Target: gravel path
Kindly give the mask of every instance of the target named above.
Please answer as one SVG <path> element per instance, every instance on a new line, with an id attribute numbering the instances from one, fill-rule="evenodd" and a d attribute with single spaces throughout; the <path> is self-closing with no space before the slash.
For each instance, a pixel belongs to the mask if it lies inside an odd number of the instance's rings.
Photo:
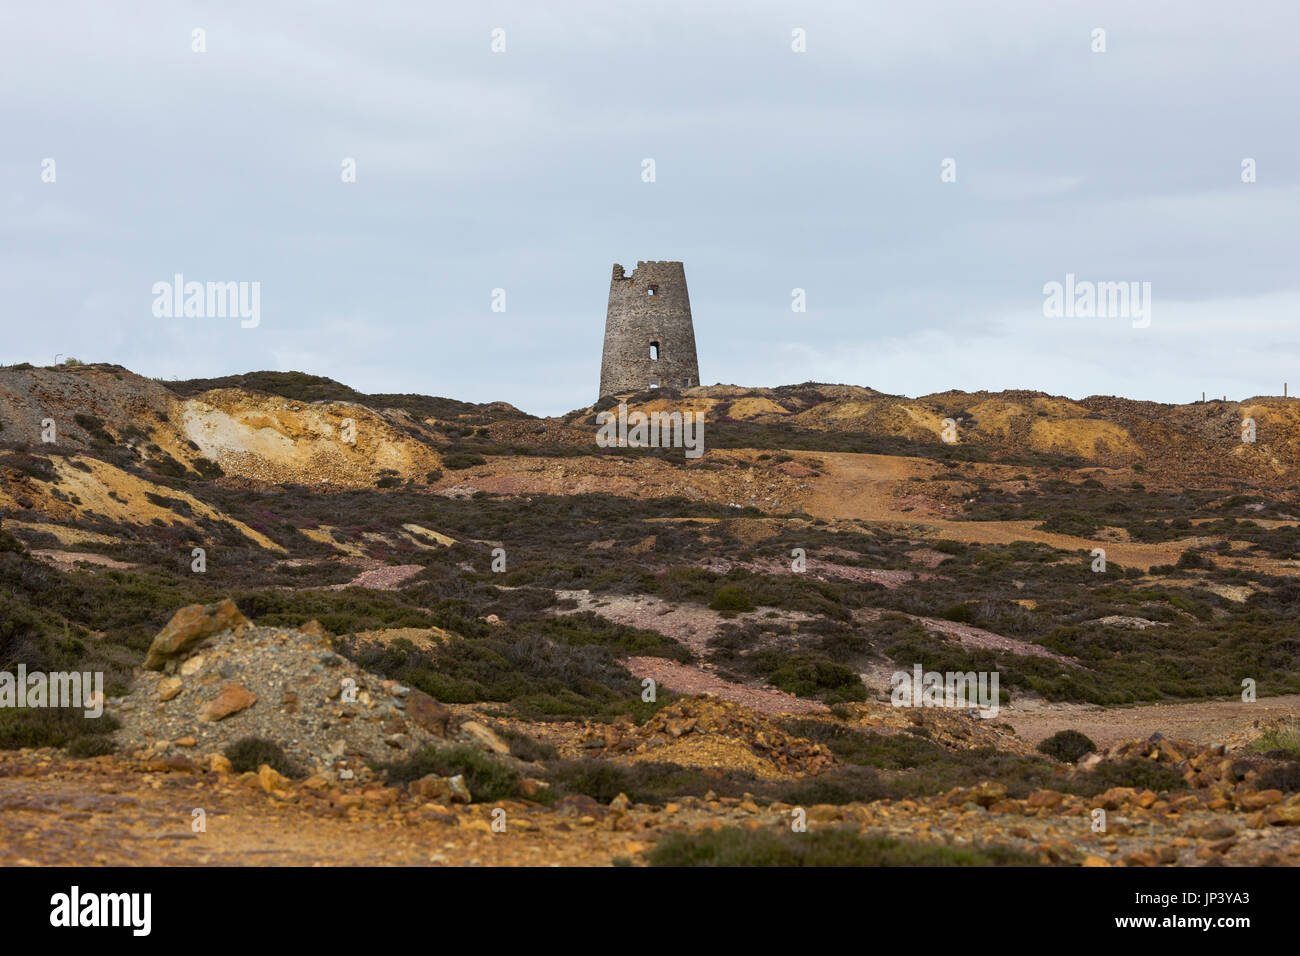
<path id="1" fill-rule="evenodd" d="M 827 707 L 819 701 L 804 699 L 773 688 L 754 687 L 728 681 L 699 667 L 655 657 L 631 657 L 624 662 L 628 670 L 639 679 L 649 678 L 670 691 L 687 695 L 708 694 L 723 700 L 741 704 L 759 712 L 772 715 L 818 712 L 827 711 Z"/>
<path id="2" fill-rule="evenodd" d="M 942 634 L 968 647 L 1003 650 L 1019 655 L 1041 657 L 1076 666 L 1081 666 L 1079 661 L 1036 644 L 1007 637 L 974 626 L 947 620 L 909 614 L 904 615 L 920 623 L 929 630 Z M 854 619 L 870 623 L 879 620 L 886 612 L 880 609 L 864 608 L 854 612 Z M 891 611 L 887 613 L 905 613 Z"/>
<path id="3" fill-rule="evenodd" d="M 350 587 L 359 587 L 380 590 L 396 590 L 407 580 L 425 569 L 420 565 L 397 565 L 382 567 L 362 572 L 349 582 L 327 586 L 323 589 L 340 590 Z"/>
<path id="4" fill-rule="evenodd" d="M 1088 705 L 1039 703 L 1023 707 L 1003 707 L 998 720 L 1011 724 L 1020 736 L 1035 743 L 1061 730 L 1075 729 L 1087 734 L 1098 746 L 1107 747 L 1124 740 L 1147 738 L 1156 731 L 1172 738 L 1185 739 L 1204 744 L 1223 743 L 1231 747 L 1245 738 L 1254 736 L 1255 726 L 1280 717 L 1300 717 L 1300 694 L 1257 699 L 1254 703 L 1230 700 L 1141 705 L 1105 709 Z"/>
<path id="5" fill-rule="evenodd" d="M 556 612 L 562 614 L 590 611 L 609 620 L 629 626 L 656 631 L 677 641 L 699 656 L 707 655 L 707 642 L 728 619 L 717 612 L 696 604 L 672 604 L 652 595 L 593 595 L 587 590 L 556 590 L 557 599 L 576 601 L 577 608 Z M 761 607 L 753 611 L 737 614 L 731 621 L 737 623 L 760 619 L 766 622 L 800 623 L 813 620 L 813 616 L 800 612 Z"/>

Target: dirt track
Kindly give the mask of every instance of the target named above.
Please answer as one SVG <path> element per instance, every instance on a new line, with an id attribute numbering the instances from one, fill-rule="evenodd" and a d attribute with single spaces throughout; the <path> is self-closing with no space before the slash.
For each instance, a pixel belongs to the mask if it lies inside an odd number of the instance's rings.
<path id="1" fill-rule="evenodd" d="M 1041 704 L 1023 709 L 1004 708 L 996 720 L 1012 724 L 1019 736 L 1035 743 L 1061 730 L 1074 729 L 1084 733 L 1100 746 L 1105 747 L 1121 741 L 1148 737 L 1157 731 L 1171 738 L 1185 739 L 1204 744 L 1221 743 L 1230 745 L 1257 735 L 1250 732 L 1255 726 L 1275 718 L 1300 716 L 1300 694 L 1258 699 L 1255 703 L 1230 700 L 1138 705 L 1129 707 L 1105 708 L 1074 704 Z"/>
<path id="2" fill-rule="evenodd" d="M 502 801 L 510 822 L 505 832 L 493 832 L 488 819 L 494 804 L 424 808 L 362 799 L 355 790 L 348 799 L 335 792 L 323 796 L 297 789 L 278 800 L 233 776 L 189 773 L 139 773 L 111 759 L 73 762 L 10 753 L 0 755 L 0 866 L 78 865 L 83 866 L 229 866 L 608 865 L 612 857 L 632 855 L 643 849 L 636 833 L 592 825 L 513 801 Z M 202 811 L 203 832 L 196 832 L 197 810 Z M 392 798 L 395 791 L 371 791 Z"/>

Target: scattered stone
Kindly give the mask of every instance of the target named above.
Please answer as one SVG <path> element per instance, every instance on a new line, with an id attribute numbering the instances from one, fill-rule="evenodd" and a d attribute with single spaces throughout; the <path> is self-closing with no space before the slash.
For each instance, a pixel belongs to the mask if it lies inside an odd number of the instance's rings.
<path id="1" fill-rule="evenodd" d="M 945 801 L 948 806 L 962 806 L 967 803 L 974 803 L 978 808 L 986 809 L 1005 798 L 1007 791 L 1005 785 L 988 781 L 983 781 L 970 788 L 955 788 L 947 794 Z"/>
<path id="2" fill-rule="evenodd" d="M 835 758 L 824 745 L 785 733 L 777 721 L 742 705 L 706 696 L 692 696 L 666 705 L 640 727 L 629 721 L 619 725 L 590 724 L 579 746 L 611 756 L 625 755 L 634 760 L 651 760 L 699 766 L 717 766 L 720 760 L 738 763 L 765 777 L 793 774 L 817 774 L 835 765 Z"/>
<path id="3" fill-rule="evenodd" d="M 1236 832 L 1233 828 L 1222 823 L 1216 822 L 1197 829 L 1193 835 L 1202 840 L 1221 840 L 1235 836 Z"/>
<path id="4" fill-rule="evenodd" d="M 1284 799 L 1284 794 L 1275 788 L 1243 795 L 1237 799 L 1238 806 L 1247 811 L 1260 810 L 1279 803 Z"/>
<path id="5" fill-rule="evenodd" d="M 454 800 L 464 803 L 468 803 L 472 802 L 472 795 L 462 775 L 456 775 L 448 778 Z"/>
<path id="6" fill-rule="evenodd" d="M 145 763 L 144 768 L 147 772 L 190 772 L 198 769 L 188 758 L 181 756 L 170 756 L 159 759 L 150 760 Z"/>
<path id="7" fill-rule="evenodd" d="M 290 784 L 289 780 L 268 765 L 264 764 L 259 767 L 258 774 L 259 783 L 264 791 L 269 792 L 287 789 Z"/>
<path id="8" fill-rule="evenodd" d="M 1266 822 L 1272 826 L 1300 826 L 1300 806 L 1276 806 L 1266 812 Z"/>

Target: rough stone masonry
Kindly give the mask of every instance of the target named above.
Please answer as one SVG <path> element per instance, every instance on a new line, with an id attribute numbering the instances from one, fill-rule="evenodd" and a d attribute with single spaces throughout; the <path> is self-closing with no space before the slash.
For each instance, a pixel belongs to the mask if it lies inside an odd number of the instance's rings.
<path id="1" fill-rule="evenodd" d="M 683 263 L 670 261 L 639 261 L 631 276 L 626 276 L 623 265 L 614 264 L 611 281 L 603 350 L 599 396 L 624 395 L 653 388 L 681 388 L 699 386 L 699 372 L 692 320 Z"/>

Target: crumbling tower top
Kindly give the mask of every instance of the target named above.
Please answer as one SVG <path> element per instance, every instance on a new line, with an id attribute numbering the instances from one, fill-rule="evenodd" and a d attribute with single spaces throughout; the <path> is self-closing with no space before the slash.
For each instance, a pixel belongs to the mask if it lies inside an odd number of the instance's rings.
<path id="1" fill-rule="evenodd" d="M 674 261 L 640 261 L 631 275 L 627 277 L 623 266 L 614 264 L 610 288 L 601 370 L 600 397 L 632 393 L 658 387 L 690 387 L 699 385 L 699 373 L 692 319 L 683 263 Z"/>

